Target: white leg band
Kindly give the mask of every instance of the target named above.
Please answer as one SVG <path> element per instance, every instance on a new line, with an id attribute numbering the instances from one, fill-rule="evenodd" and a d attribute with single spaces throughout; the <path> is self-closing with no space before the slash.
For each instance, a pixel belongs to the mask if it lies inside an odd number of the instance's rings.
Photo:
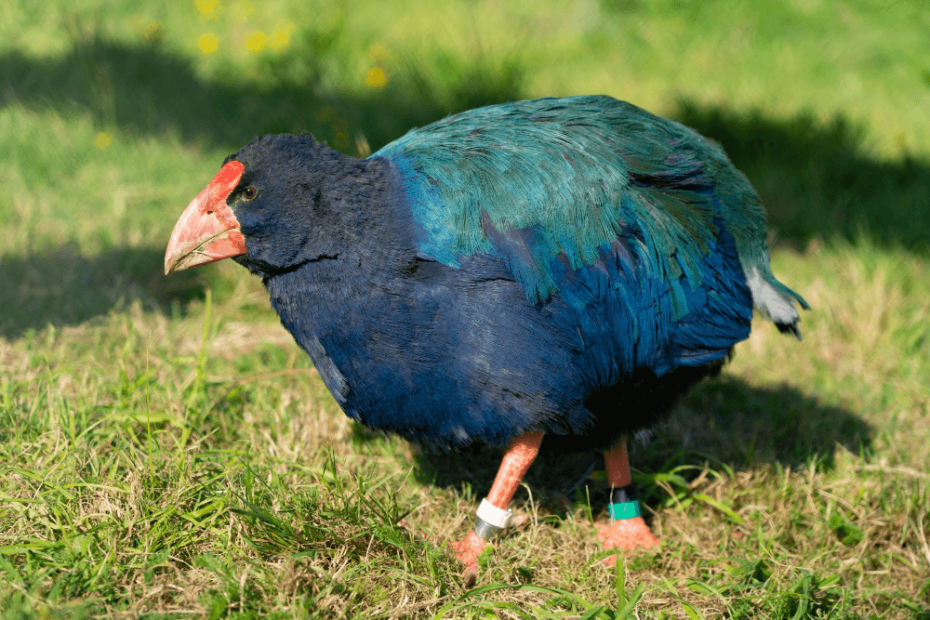
<path id="1" fill-rule="evenodd" d="M 512 510 L 503 510 L 493 505 L 485 497 L 482 501 L 477 511 L 477 517 L 491 525 L 502 529 L 506 528 L 512 515 Z"/>

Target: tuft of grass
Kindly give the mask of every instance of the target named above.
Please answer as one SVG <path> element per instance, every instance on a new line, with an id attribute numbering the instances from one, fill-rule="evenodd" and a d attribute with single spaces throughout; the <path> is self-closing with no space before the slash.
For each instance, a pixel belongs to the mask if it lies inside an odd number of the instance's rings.
<path id="1" fill-rule="evenodd" d="M 930 404 L 925 380 L 930 375 L 929 136 L 924 114 L 930 103 L 930 67 L 920 52 L 929 14 L 913 2 L 676 3 L 605 0 L 570 4 L 551 2 L 346 3 L 339 0 L 154 4 L 10 0 L 0 25 L 0 290 L 0 614 L 5 617 L 249 616 L 343 618 L 862 618 L 930 618 Z M 310 362 L 278 324 L 260 284 L 231 263 L 164 278 L 160 272 L 164 246 L 176 216 L 228 154 L 259 133 L 310 131 L 345 152 L 364 156 L 413 127 L 469 107 L 530 96 L 609 93 L 688 124 L 721 143 L 758 189 L 771 212 L 775 272 L 811 302 L 800 345 L 760 322 L 719 381 L 702 385 L 631 454 L 648 519 L 663 545 L 654 552 L 624 554 L 614 570 L 604 567 L 591 522 L 605 516 L 605 483 L 598 454 L 566 453 L 550 438 L 514 504 L 526 523 L 497 540 L 474 587 L 464 589 L 444 541 L 464 535 L 501 455 L 485 448 L 449 456 L 420 453 L 404 442 L 351 424 L 339 411 Z"/>

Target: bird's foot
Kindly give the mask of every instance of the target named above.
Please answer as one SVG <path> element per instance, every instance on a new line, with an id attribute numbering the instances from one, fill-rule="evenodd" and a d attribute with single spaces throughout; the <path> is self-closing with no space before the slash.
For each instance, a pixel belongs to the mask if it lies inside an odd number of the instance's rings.
<path id="1" fill-rule="evenodd" d="M 476 535 L 473 530 L 467 535 L 462 541 L 450 541 L 449 545 L 453 551 L 457 560 L 464 566 L 463 577 L 466 586 L 470 585 L 475 581 L 478 571 L 478 558 L 488 543 Z M 397 525 L 409 532 L 414 536 L 424 541 L 433 541 L 432 537 L 422 532 L 418 532 L 401 520 Z"/>
<path id="2" fill-rule="evenodd" d="M 464 565 L 463 579 L 466 585 L 470 585 L 475 581 L 478 571 L 478 558 L 482 551 L 486 548 L 487 542 L 479 537 L 474 531 L 470 531 L 464 539 L 460 541 L 449 542 L 450 546 L 454 552 L 457 560 Z"/>
<path id="3" fill-rule="evenodd" d="M 609 549 L 632 550 L 638 548 L 646 549 L 658 546 L 660 542 L 652 533 L 641 516 L 629 519 L 613 520 L 608 524 L 595 523 L 597 534 L 603 549 Z M 605 565 L 612 566 L 616 560 L 616 555 L 611 555 L 604 559 Z"/>

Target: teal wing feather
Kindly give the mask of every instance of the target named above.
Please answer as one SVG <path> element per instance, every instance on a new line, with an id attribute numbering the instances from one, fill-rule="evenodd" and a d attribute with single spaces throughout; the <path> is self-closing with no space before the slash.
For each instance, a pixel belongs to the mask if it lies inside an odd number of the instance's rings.
<path id="1" fill-rule="evenodd" d="M 452 267 L 477 252 L 497 253 L 503 257 L 532 302 L 548 299 L 558 288 L 552 270 L 553 258 L 563 254 L 573 270 L 593 264 L 601 251 L 629 225 L 642 230 L 654 273 L 672 286 L 673 321 L 688 311 L 680 283 L 682 275 L 693 291 L 702 285 L 701 261 L 713 247 L 722 223 L 733 238 L 747 279 L 752 272 L 782 297 L 785 290 L 804 305 L 802 299 L 774 279 L 768 265 L 765 214 L 753 189 L 718 146 L 680 124 L 650 114 L 633 105 L 600 95 L 561 99 L 542 99 L 485 107 L 453 116 L 409 133 L 372 155 L 391 159 L 400 170 L 411 209 L 420 228 L 419 249 L 423 255 Z M 495 247 L 493 232 L 530 230 L 534 232 L 520 248 Z"/>

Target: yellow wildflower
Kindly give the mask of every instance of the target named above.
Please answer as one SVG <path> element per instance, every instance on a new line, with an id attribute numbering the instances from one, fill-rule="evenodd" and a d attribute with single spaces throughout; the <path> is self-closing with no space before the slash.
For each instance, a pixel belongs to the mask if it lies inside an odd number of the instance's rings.
<path id="1" fill-rule="evenodd" d="M 375 66 L 368 71 L 365 78 L 365 85 L 374 90 L 382 90 L 387 84 L 388 78 L 384 70 L 380 67 Z"/>
<path id="2" fill-rule="evenodd" d="M 381 42 L 376 42 L 369 47 L 368 54 L 371 60 L 375 63 L 381 64 L 387 59 L 388 51 L 386 47 Z"/>
<path id="3" fill-rule="evenodd" d="M 234 10 L 236 18 L 241 21 L 245 21 L 253 15 L 254 11 L 254 6 L 247 0 L 241 0 L 234 5 Z"/>
<path id="4" fill-rule="evenodd" d="M 286 50 L 290 45 L 290 39 L 297 27 L 291 22 L 286 22 L 283 27 L 275 28 L 272 32 L 270 42 L 271 49 L 277 52 Z"/>
<path id="5" fill-rule="evenodd" d="M 104 150 L 111 145 L 112 139 L 109 133 L 104 131 L 100 131 L 102 132 L 97 133 L 94 141 L 95 146 L 100 150 Z"/>
<path id="6" fill-rule="evenodd" d="M 207 55 L 213 54 L 218 49 L 219 41 L 218 37 L 211 32 L 201 35 L 198 41 L 198 46 L 202 54 Z"/>
<path id="7" fill-rule="evenodd" d="M 217 20 L 222 10 L 222 3 L 218 0 L 195 0 L 196 9 L 201 16 L 202 17 L 208 20 Z"/>
<path id="8" fill-rule="evenodd" d="M 268 37 L 262 31 L 255 31 L 250 35 L 246 41 L 246 46 L 250 52 L 257 53 L 262 51 L 268 42 Z"/>

